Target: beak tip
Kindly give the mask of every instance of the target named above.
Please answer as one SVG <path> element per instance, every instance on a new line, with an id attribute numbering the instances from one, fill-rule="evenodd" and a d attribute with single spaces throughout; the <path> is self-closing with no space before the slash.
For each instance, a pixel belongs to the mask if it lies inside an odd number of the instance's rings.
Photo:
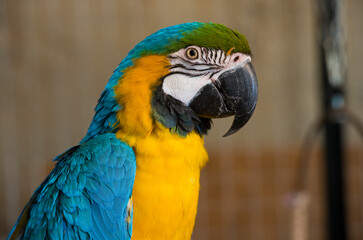
<path id="1" fill-rule="evenodd" d="M 242 128 L 243 128 L 252 116 L 256 106 L 256 101 L 254 105 L 248 112 L 241 115 L 240 114 L 236 114 L 233 122 L 232 125 L 228 131 L 228 132 L 223 135 L 223 137 L 227 137 L 237 132 Z"/>
<path id="2" fill-rule="evenodd" d="M 235 133 L 237 131 L 233 129 L 230 129 L 228 132 L 223 135 L 223 137 L 227 137 Z"/>

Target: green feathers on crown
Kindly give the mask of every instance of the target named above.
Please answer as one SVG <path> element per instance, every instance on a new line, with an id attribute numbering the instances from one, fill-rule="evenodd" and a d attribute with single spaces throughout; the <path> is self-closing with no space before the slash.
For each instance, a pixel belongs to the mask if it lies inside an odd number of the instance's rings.
<path id="1" fill-rule="evenodd" d="M 162 29 L 151 35 L 137 45 L 135 47 L 130 53 L 132 58 L 137 58 L 142 56 L 155 54 L 160 55 L 167 55 L 189 46 L 194 45 L 207 48 L 220 49 L 227 52 L 232 48 L 234 48 L 232 53 L 239 52 L 247 54 L 252 54 L 248 43 L 246 37 L 241 34 L 237 31 L 229 28 L 221 24 L 211 23 L 204 23 L 194 22 L 192 23 L 186 23 L 173 26 Z"/>
<path id="2" fill-rule="evenodd" d="M 183 33 L 184 37 L 179 41 L 181 42 L 174 43 L 171 52 L 181 48 L 187 47 L 189 45 L 195 45 L 208 48 L 216 49 L 220 49 L 226 52 L 228 52 L 231 48 L 235 49 L 231 52 L 241 52 L 247 54 L 251 54 L 250 48 L 246 38 L 236 30 L 233 30 L 221 24 L 209 23 L 211 24 L 205 24 L 201 27 L 193 31 Z"/>

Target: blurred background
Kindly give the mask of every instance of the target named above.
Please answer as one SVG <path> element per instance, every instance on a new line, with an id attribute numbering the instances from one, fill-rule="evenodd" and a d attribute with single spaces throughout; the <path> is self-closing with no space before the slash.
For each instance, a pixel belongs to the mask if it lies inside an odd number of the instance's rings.
<path id="1" fill-rule="evenodd" d="M 104 87 L 115 68 L 133 46 L 150 34 L 163 27 L 185 22 L 197 21 L 222 23 L 239 31 L 247 37 L 253 52 L 253 62 L 259 81 L 259 101 L 255 114 L 245 128 L 228 138 L 221 138 L 230 126 L 232 119 L 215 120 L 214 127 L 205 141 L 211 160 L 202 172 L 200 199 L 193 239 L 229 239 L 280 240 L 291 239 L 292 208 L 289 200 L 299 168 L 297 164 L 303 139 L 310 126 L 320 115 L 322 109 L 319 54 L 317 44 L 316 2 L 312 0 L 187 0 L 179 1 L 157 0 L 110 0 L 106 1 L 88 0 L 27 0 L 0 0 L 0 237 L 5 238 L 32 193 L 48 174 L 53 166 L 52 159 L 70 147 L 77 144 L 85 134 L 93 115 L 93 110 Z M 363 0 L 346 0 L 343 5 L 343 18 L 345 30 L 347 57 L 347 79 L 346 83 L 347 107 L 363 120 L 363 76 Z M 345 130 L 345 188 L 347 231 L 348 239 L 363 239 L 363 141 L 352 127 L 348 126 Z M 315 240 L 326 239 L 325 171 L 322 136 L 313 149 L 308 168 L 306 190 L 309 194 L 307 239 Z"/>

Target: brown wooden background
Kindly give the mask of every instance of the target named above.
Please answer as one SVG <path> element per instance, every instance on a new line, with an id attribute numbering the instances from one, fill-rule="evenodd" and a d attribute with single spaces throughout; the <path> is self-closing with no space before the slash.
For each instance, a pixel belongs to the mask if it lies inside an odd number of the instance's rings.
<path id="1" fill-rule="evenodd" d="M 68 148 L 78 143 L 85 133 L 93 115 L 93 109 L 98 98 L 113 70 L 131 48 L 145 37 L 162 27 L 190 21 L 219 22 L 238 30 L 247 36 L 254 54 L 253 62 L 259 79 L 260 93 L 258 106 L 254 117 L 242 131 L 228 138 L 221 137 L 228 129 L 231 119 L 215 121 L 214 128 L 205 141 L 211 160 L 202 173 L 200 200 L 194 236 L 196 240 L 212 239 L 291 240 L 291 211 L 286 200 L 291 191 L 292 183 L 297 171 L 296 166 L 298 151 L 304 135 L 312 121 L 319 116 L 319 100 L 318 65 L 316 44 L 315 0 L 186 0 L 180 1 L 158 0 L 110 0 L 106 1 L 88 0 L 0 0 L 0 238 L 6 235 L 33 191 L 49 172 L 53 165 L 51 159 Z M 346 0 L 344 11 L 345 16 L 348 58 L 348 74 L 347 89 L 349 107 L 363 120 L 363 27 L 363 0 Z M 349 128 L 347 135 L 347 156 L 346 163 L 348 226 L 349 239 L 363 239 L 363 153 L 362 142 L 356 133 Z M 317 145 L 309 169 L 308 188 L 311 198 L 309 225 L 309 239 L 324 240 L 324 173 L 320 151 Z"/>

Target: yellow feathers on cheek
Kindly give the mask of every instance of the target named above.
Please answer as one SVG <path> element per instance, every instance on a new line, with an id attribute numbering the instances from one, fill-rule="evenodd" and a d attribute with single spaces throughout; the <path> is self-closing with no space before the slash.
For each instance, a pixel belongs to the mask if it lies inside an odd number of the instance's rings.
<path id="1" fill-rule="evenodd" d="M 133 135 L 145 135 L 152 131 L 153 123 L 151 116 L 151 102 L 152 92 L 154 88 L 159 82 L 162 77 L 168 74 L 169 70 L 169 62 L 165 56 L 152 55 L 146 56 L 136 60 L 133 66 L 126 69 L 119 84 L 115 86 L 114 92 L 119 103 L 122 107 L 122 110 L 118 112 L 117 117 L 123 132 Z"/>

